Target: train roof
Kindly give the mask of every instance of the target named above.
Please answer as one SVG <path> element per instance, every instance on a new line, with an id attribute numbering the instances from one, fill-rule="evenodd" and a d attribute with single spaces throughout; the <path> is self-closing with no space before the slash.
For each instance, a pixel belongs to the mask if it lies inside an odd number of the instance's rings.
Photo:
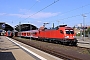
<path id="1" fill-rule="evenodd" d="M 64 27 L 68 25 L 66 25 L 60 25 L 57 27 Z"/>
<path id="2" fill-rule="evenodd" d="M 70 27 L 69 27 L 65 27 L 65 29 L 74 29 Z"/>
<path id="3" fill-rule="evenodd" d="M 54 28 L 48 28 L 50 29 L 46 28 L 43 29 L 47 30 L 57 30 L 61 28 L 68 29 L 74 29 L 70 27 L 69 27 L 66 25 L 60 25 Z"/>

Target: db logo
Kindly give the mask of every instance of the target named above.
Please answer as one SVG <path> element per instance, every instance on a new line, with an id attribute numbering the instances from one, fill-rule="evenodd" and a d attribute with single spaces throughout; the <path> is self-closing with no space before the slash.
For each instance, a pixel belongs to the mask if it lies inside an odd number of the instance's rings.
<path id="1" fill-rule="evenodd" d="M 5 28 L 5 24 L 2 24 L 2 28 Z"/>

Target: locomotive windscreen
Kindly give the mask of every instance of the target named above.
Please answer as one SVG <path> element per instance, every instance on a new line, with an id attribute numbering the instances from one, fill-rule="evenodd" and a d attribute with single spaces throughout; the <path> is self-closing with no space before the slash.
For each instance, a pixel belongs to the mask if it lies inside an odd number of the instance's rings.
<path id="1" fill-rule="evenodd" d="M 66 30 L 66 34 L 74 34 L 74 31 L 72 30 Z"/>

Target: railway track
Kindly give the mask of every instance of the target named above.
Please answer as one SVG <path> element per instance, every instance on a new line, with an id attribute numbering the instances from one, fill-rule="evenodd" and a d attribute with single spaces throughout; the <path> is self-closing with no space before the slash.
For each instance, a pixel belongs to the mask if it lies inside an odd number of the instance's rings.
<path id="1" fill-rule="evenodd" d="M 48 43 L 35 40 L 24 39 L 20 38 L 21 39 L 17 38 L 13 38 L 21 42 L 36 48 L 46 52 L 53 55 L 63 59 L 66 60 L 89 60 L 90 58 L 90 49 L 88 48 L 89 49 L 85 48 L 78 47 L 72 46 L 67 46 L 58 44 Z"/>

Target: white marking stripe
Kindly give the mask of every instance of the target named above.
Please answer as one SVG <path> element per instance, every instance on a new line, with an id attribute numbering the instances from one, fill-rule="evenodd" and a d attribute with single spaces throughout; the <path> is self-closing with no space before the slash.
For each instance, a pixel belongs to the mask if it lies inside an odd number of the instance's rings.
<path id="1" fill-rule="evenodd" d="M 6 37 L 6 38 L 14 43 L 26 51 L 32 54 L 42 60 L 48 60 L 35 53 L 24 47 L 14 41 L 13 40 L 13 39 Z"/>

